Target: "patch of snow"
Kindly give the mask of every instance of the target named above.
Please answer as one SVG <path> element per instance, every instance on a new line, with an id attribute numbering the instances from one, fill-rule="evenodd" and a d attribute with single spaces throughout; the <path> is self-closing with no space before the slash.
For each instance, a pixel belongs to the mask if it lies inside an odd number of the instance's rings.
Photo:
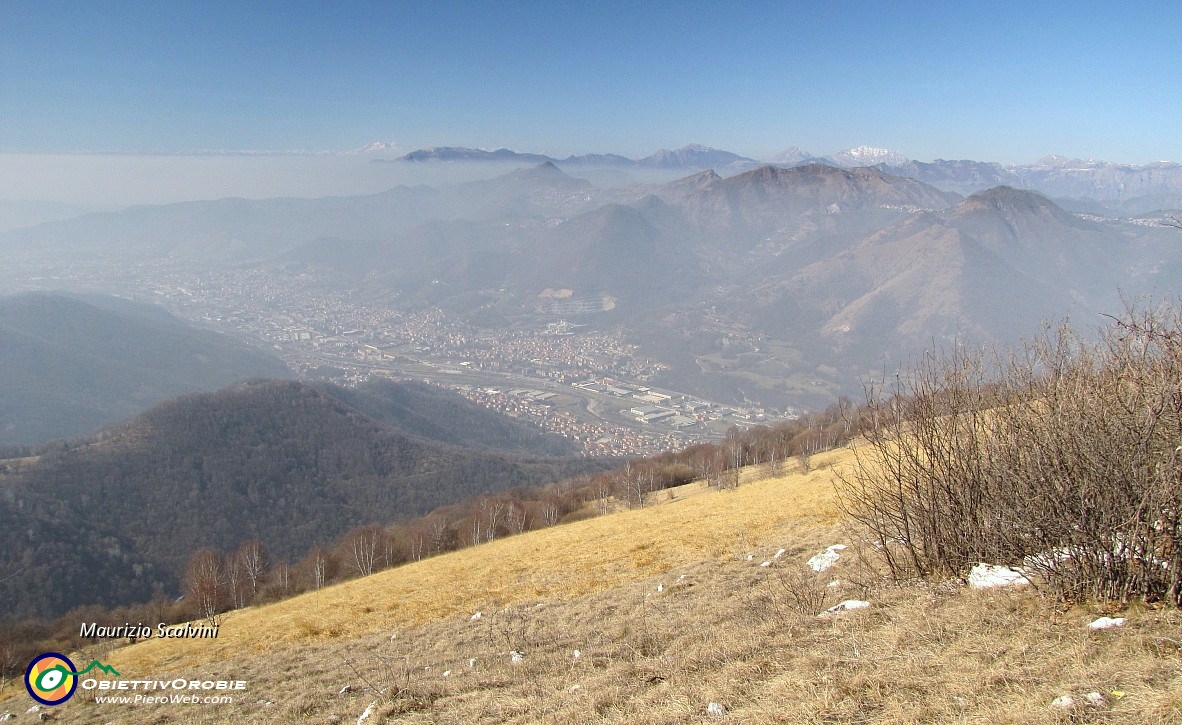
<path id="1" fill-rule="evenodd" d="M 446 678 L 450 676 L 451 672 L 451 670 L 446 670 L 440 675 L 444 678 Z"/>
<path id="2" fill-rule="evenodd" d="M 707 714 L 715 717 L 721 717 L 726 715 L 726 710 L 724 706 L 716 702 L 712 702 L 707 705 L 706 712 Z"/>
<path id="3" fill-rule="evenodd" d="M 581 689 L 580 685 L 578 684 L 573 684 L 569 689 L 570 692 L 575 692 Z"/>
<path id="4" fill-rule="evenodd" d="M 379 701 L 373 701 L 363 712 L 356 721 L 358 725 L 368 719 L 374 712 Z"/>
<path id="5" fill-rule="evenodd" d="M 1085 694 L 1084 698 L 1088 705 L 1098 707 L 1104 705 L 1106 701 L 1103 695 L 1098 690 Z"/>
<path id="6" fill-rule="evenodd" d="M 825 571 L 836 563 L 840 558 L 840 552 L 845 550 L 848 546 L 841 544 L 836 544 L 828 547 L 824 551 L 817 554 L 812 557 L 807 561 L 807 565 L 813 570 L 818 572 Z"/>
<path id="7" fill-rule="evenodd" d="M 758 566 L 763 567 L 770 567 L 772 563 L 771 561 L 764 561 Z"/>
<path id="8" fill-rule="evenodd" d="M 663 583 L 658 585 L 656 588 L 656 592 L 660 593 L 664 591 L 664 585 Z"/>
<path id="9" fill-rule="evenodd" d="M 838 580 L 834 580 L 830 582 L 826 585 L 826 586 L 830 588 L 840 586 L 842 581 Z"/>
<path id="10" fill-rule="evenodd" d="M 481 619 L 482 617 L 482 612 L 479 611 L 470 616 L 470 621 L 476 621 Z"/>
<path id="11" fill-rule="evenodd" d="M 830 159 L 844 165 L 868 166 L 878 163 L 885 163 L 896 166 L 906 164 L 910 160 L 900 152 L 863 145 L 833 154 Z"/>
<path id="12" fill-rule="evenodd" d="M 1035 568 L 1039 567 L 1046 568 L 1052 567 L 1056 564 L 1073 558 L 1074 554 L 1069 547 L 1062 547 L 1056 549 L 1026 556 L 1023 560 L 1024 567 Z M 1117 548 L 1121 548 L 1118 543 Z"/>
<path id="13" fill-rule="evenodd" d="M 1069 695 L 1061 695 L 1053 700 L 1051 703 L 1051 708 L 1068 709 L 1074 707 L 1075 703 L 1074 699 Z"/>
<path id="14" fill-rule="evenodd" d="M 510 654 L 512 664 L 521 664 L 524 660 L 524 656 L 522 653 L 515 651 L 511 651 Z"/>
<path id="15" fill-rule="evenodd" d="M 1021 587 L 1030 583 L 1021 569 L 998 565 L 979 563 L 972 568 L 968 577 L 968 584 L 970 588 Z"/>
<path id="16" fill-rule="evenodd" d="M 786 553 L 785 549 L 781 548 L 776 552 L 772 558 L 774 559 L 778 559 Z"/>
<path id="17" fill-rule="evenodd" d="M 477 658 L 470 658 L 468 662 L 468 667 L 473 670 L 477 661 Z"/>
<path id="18" fill-rule="evenodd" d="M 825 617 L 832 616 L 843 613 L 847 611 L 862 609 L 870 607 L 870 602 L 863 600 L 845 600 L 819 614 L 818 617 Z"/>
<path id="19" fill-rule="evenodd" d="M 342 687 L 338 693 L 338 695 L 342 695 L 351 692 L 353 688 L 351 685 L 346 685 Z"/>
<path id="20" fill-rule="evenodd" d="M 581 651 L 577 649 L 575 649 L 572 653 L 572 658 L 577 660 L 581 658 Z"/>
<path id="21" fill-rule="evenodd" d="M 1097 630 L 1121 627 L 1125 621 L 1125 617 L 1117 617 L 1113 618 L 1105 616 L 1102 616 L 1087 625 L 1089 629 Z"/>

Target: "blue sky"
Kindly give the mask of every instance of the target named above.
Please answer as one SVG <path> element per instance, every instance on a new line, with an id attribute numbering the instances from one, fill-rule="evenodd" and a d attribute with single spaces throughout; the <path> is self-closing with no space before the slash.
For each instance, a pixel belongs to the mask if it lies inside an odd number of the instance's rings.
<path id="1" fill-rule="evenodd" d="M 1182 3 L 921 3 L 677 2 L 615 3 L 203 2 L 63 2 L 0 0 L 0 153 L 57 153 L 80 151 L 187 152 L 215 149 L 342 150 L 385 139 L 409 149 L 430 145 L 501 146 L 553 154 L 614 152 L 637 156 L 695 141 L 763 159 L 793 144 L 819 154 L 863 144 L 895 148 L 916 159 L 963 158 L 1025 163 L 1050 153 L 1132 162 L 1182 158 Z"/>

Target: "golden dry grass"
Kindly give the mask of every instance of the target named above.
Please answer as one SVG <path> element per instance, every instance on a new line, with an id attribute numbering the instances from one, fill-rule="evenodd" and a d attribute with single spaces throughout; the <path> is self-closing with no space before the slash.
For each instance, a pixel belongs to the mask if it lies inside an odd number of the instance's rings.
<path id="1" fill-rule="evenodd" d="M 316 637 L 351 638 L 394 627 L 491 609 L 526 600 L 567 599 L 610 588 L 693 562 L 732 556 L 792 521 L 799 525 L 838 520 L 833 500 L 830 471 L 815 471 L 807 476 L 787 476 L 708 495 L 699 483 L 674 489 L 672 502 L 664 492 L 654 495 L 654 505 L 508 538 L 381 572 L 263 607 L 242 610 L 225 615 L 217 640 L 151 640 L 110 654 L 115 665 L 144 670 L 234 658 L 245 649 L 263 650 Z M 846 459 L 848 451 L 829 453 L 820 465 Z"/>
<path id="2" fill-rule="evenodd" d="M 857 544 L 844 529 L 832 497 L 832 468 L 849 464 L 848 450 L 816 456 L 812 473 L 749 481 L 735 491 L 707 491 L 693 484 L 656 505 L 519 536 L 382 573 L 280 603 L 227 615 L 218 640 L 149 641 L 103 655 L 127 677 L 245 678 L 250 688 L 232 706 L 101 706 L 80 696 L 54 711 L 65 722 L 353 722 L 374 702 L 370 723 L 692 723 L 716 720 L 743 723 L 1032 723 L 1053 722 L 1182 723 L 1182 612 L 1137 608 L 1124 629 L 1091 633 L 1084 625 L 1099 613 L 1087 607 L 1064 608 L 1031 592 L 976 592 L 956 585 L 891 587 L 857 560 Z M 809 556 L 838 541 L 854 545 L 832 570 L 817 575 L 803 565 Z M 1065 710 L 1049 707 L 1058 695 L 1094 692 L 1105 693 L 1104 705 Z M 829 618 L 815 616 L 825 606 L 853 597 L 870 599 L 872 607 Z M 711 701 L 726 708 L 725 718 L 705 714 Z M 0 708 L 23 712 L 23 694 Z M 523 661 L 513 664 L 510 651 L 523 653 Z"/>

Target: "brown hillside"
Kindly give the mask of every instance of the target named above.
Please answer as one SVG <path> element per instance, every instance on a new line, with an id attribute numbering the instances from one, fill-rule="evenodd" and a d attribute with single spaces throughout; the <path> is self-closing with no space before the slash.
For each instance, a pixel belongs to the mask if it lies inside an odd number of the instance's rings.
<path id="1" fill-rule="evenodd" d="M 916 587 L 889 586 L 859 563 L 856 542 L 843 528 L 832 495 L 833 470 L 848 464 L 848 450 L 814 457 L 812 473 L 760 479 L 754 471 L 737 491 L 714 491 L 692 484 L 648 507 L 518 536 L 346 583 L 289 601 L 226 615 L 217 640 L 151 641 L 97 655 L 129 678 L 245 679 L 249 685 L 230 705 L 97 705 L 80 695 L 53 713 L 66 722 L 302 722 L 481 723 L 892 723 L 1179 722 L 1182 718 L 1182 657 L 1178 611 L 1134 609 L 1122 629 L 1094 632 L 1085 627 L 1099 613 L 1087 607 L 1063 608 L 1031 592 L 974 592 L 956 584 Z M 804 565 L 810 556 L 839 541 L 851 545 L 832 569 L 817 574 Z M 870 607 L 820 619 L 817 612 L 844 599 L 868 599 Z M 1068 693 L 1079 704 L 1094 691 L 1100 704 L 1052 709 L 1051 700 Z M 0 704 L 0 711 L 24 712 L 29 698 L 22 693 Z M 713 702 L 726 714 L 707 714 Z"/>

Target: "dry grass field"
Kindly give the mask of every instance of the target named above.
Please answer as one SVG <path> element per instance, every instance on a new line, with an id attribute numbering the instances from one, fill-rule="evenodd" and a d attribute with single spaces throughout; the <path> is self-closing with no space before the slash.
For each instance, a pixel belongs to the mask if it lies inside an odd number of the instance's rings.
<path id="1" fill-rule="evenodd" d="M 878 576 L 862 558 L 857 534 L 846 527 L 833 500 L 833 471 L 849 464 L 848 450 L 814 456 L 812 472 L 765 478 L 752 469 L 737 490 L 707 490 L 696 484 L 657 494 L 649 506 L 510 538 L 380 573 L 276 604 L 227 614 L 216 640 L 152 640 L 100 653 L 125 679 L 235 679 L 249 683 L 232 704 L 99 705 L 80 690 L 68 704 L 45 710 L 62 722 L 579 723 L 1182 723 L 1182 611 L 1132 607 L 1123 628 L 1092 632 L 1085 625 L 1106 611 L 1091 605 L 1068 607 L 1029 591 L 970 590 L 958 584 L 895 586 Z M 10 687 L 0 705 L 17 722 L 36 720 L 27 695 Z M 804 564 L 811 556 L 838 542 L 851 546 L 830 570 L 816 574 Z M 847 598 L 868 600 L 870 607 L 824 618 L 816 614 Z M 1073 708 L 1051 707 L 1062 694 L 1075 699 Z M 84 663 L 97 653 L 78 653 Z"/>

